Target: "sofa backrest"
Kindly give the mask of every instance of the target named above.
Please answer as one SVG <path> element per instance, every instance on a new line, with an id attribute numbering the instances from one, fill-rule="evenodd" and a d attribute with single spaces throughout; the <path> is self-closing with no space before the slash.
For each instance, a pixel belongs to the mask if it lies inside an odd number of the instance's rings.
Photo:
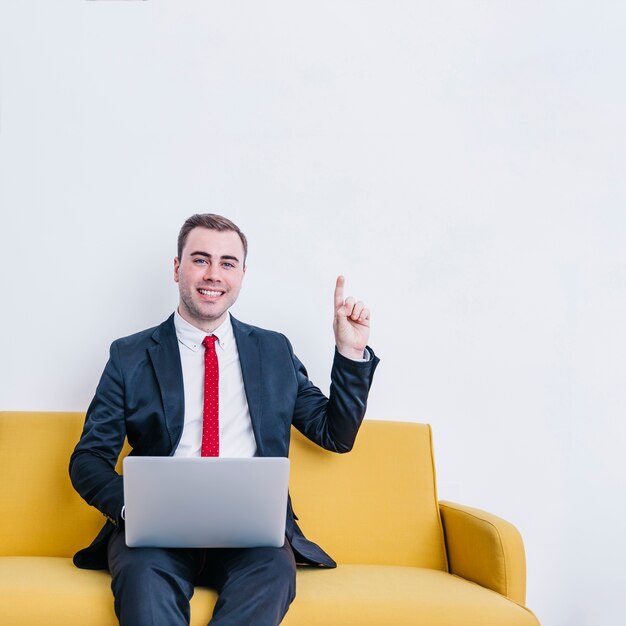
<path id="1" fill-rule="evenodd" d="M 301 527 L 307 536 L 321 545 L 340 563 L 384 563 L 446 570 L 446 559 L 436 494 L 430 426 L 399 422 L 365 421 L 360 431 L 354 449 L 346 455 L 338 455 L 321 450 L 294 430 L 291 447 L 291 476 L 290 487 L 293 505 Z M 0 555 L 70 556 L 90 543 L 106 519 L 83 501 L 74 490 L 69 479 L 68 466 L 71 453 L 80 436 L 84 413 L 0 412 Z"/>
<path id="2" fill-rule="evenodd" d="M 290 451 L 291 467 L 290 491 L 294 510 L 299 519 L 298 523 L 308 538 L 318 543 L 339 563 L 391 564 L 446 570 L 447 564 L 436 490 L 430 426 L 422 424 L 373 420 L 366 420 L 361 427 L 354 447 L 349 453 L 340 455 L 322 450 L 294 430 Z"/>
<path id="3" fill-rule="evenodd" d="M 77 550 L 88 545 L 106 520 L 98 511 L 86 504 L 74 490 L 69 479 L 68 469 L 70 456 L 80 436 L 85 413 L 27 412 L 1 412 L 0 420 L 0 555 L 72 556 Z"/>

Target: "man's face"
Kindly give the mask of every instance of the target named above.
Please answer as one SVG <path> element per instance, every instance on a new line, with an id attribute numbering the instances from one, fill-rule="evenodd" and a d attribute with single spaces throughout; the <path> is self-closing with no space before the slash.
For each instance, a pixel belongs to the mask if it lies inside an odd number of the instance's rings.
<path id="1" fill-rule="evenodd" d="M 245 272 L 243 243 L 235 231 L 220 231 L 197 227 L 190 231 L 180 259 L 176 257 L 174 261 L 174 279 L 179 285 L 180 300 L 179 305 L 179 313 L 189 323 L 207 332 L 211 332 L 223 322 L 229 308 L 236 302 Z"/>

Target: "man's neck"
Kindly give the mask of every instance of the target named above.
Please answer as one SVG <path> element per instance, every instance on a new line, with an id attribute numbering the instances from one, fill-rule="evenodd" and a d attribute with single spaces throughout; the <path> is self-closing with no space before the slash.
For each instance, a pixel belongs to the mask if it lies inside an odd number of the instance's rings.
<path id="1" fill-rule="evenodd" d="M 217 328 L 223 324 L 229 312 L 226 312 L 216 320 L 200 320 L 187 316 L 185 312 L 181 311 L 180 305 L 177 309 L 178 314 L 188 323 L 198 329 L 207 334 L 213 333 Z"/>

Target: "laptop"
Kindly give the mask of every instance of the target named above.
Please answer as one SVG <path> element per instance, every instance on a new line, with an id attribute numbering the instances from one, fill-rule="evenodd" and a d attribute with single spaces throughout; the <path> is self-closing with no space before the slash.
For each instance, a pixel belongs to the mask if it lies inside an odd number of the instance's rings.
<path id="1" fill-rule="evenodd" d="M 210 457 L 194 458 L 129 456 L 123 460 L 123 476 L 126 544 L 130 547 L 210 548 L 280 547 L 284 544 L 289 472 L 289 459 L 280 457 L 229 458 Z"/>

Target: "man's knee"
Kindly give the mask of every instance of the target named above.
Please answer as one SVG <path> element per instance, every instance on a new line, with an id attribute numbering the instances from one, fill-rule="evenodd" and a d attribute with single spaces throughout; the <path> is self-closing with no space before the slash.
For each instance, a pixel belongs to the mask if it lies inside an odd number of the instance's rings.
<path id="1" fill-rule="evenodd" d="M 296 565 L 292 550 L 288 544 L 280 548 L 260 548 L 256 549 L 255 559 L 259 567 L 263 567 L 264 577 L 272 587 L 279 589 L 284 592 L 290 603 L 295 598 L 296 584 Z"/>
<path id="2" fill-rule="evenodd" d="M 195 565 L 194 553 L 190 551 L 177 551 L 158 548 L 127 548 L 122 532 L 113 537 L 109 545 L 109 569 L 112 576 L 111 586 L 115 599 L 115 609 L 121 623 L 136 624 L 172 624 L 187 623 L 189 612 L 189 599 L 193 593 L 193 573 Z"/>
<path id="3" fill-rule="evenodd" d="M 149 579 L 154 576 L 159 576 L 163 569 L 164 564 L 161 556 L 152 549 L 144 548 L 132 549 L 119 558 L 110 560 L 110 571 L 114 581 L 119 581 L 140 582 L 145 579 Z"/>
<path id="4" fill-rule="evenodd" d="M 179 551 L 156 548 L 127 548 L 117 554 L 109 554 L 109 567 L 113 579 L 119 578 L 127 580 L 163 578 L 180 578 L 184 580 L 191 579 L 194 568 L 194 559 L 185 555 L 172 554 Z"/>
<path id="5" fill-rule="evenodd" d="M 226 578 L 217 584 L 219 595 L 211 624 L 230 626 L 234 624 L 253 624 L 257 626 L 274 626 L 281 622 L 295 596 L 296 590 L 296 569 L 294 556 L 290 546 L 287 544 L 281 548 L 255 548 L 226 550 L 217 557 Z"/>

